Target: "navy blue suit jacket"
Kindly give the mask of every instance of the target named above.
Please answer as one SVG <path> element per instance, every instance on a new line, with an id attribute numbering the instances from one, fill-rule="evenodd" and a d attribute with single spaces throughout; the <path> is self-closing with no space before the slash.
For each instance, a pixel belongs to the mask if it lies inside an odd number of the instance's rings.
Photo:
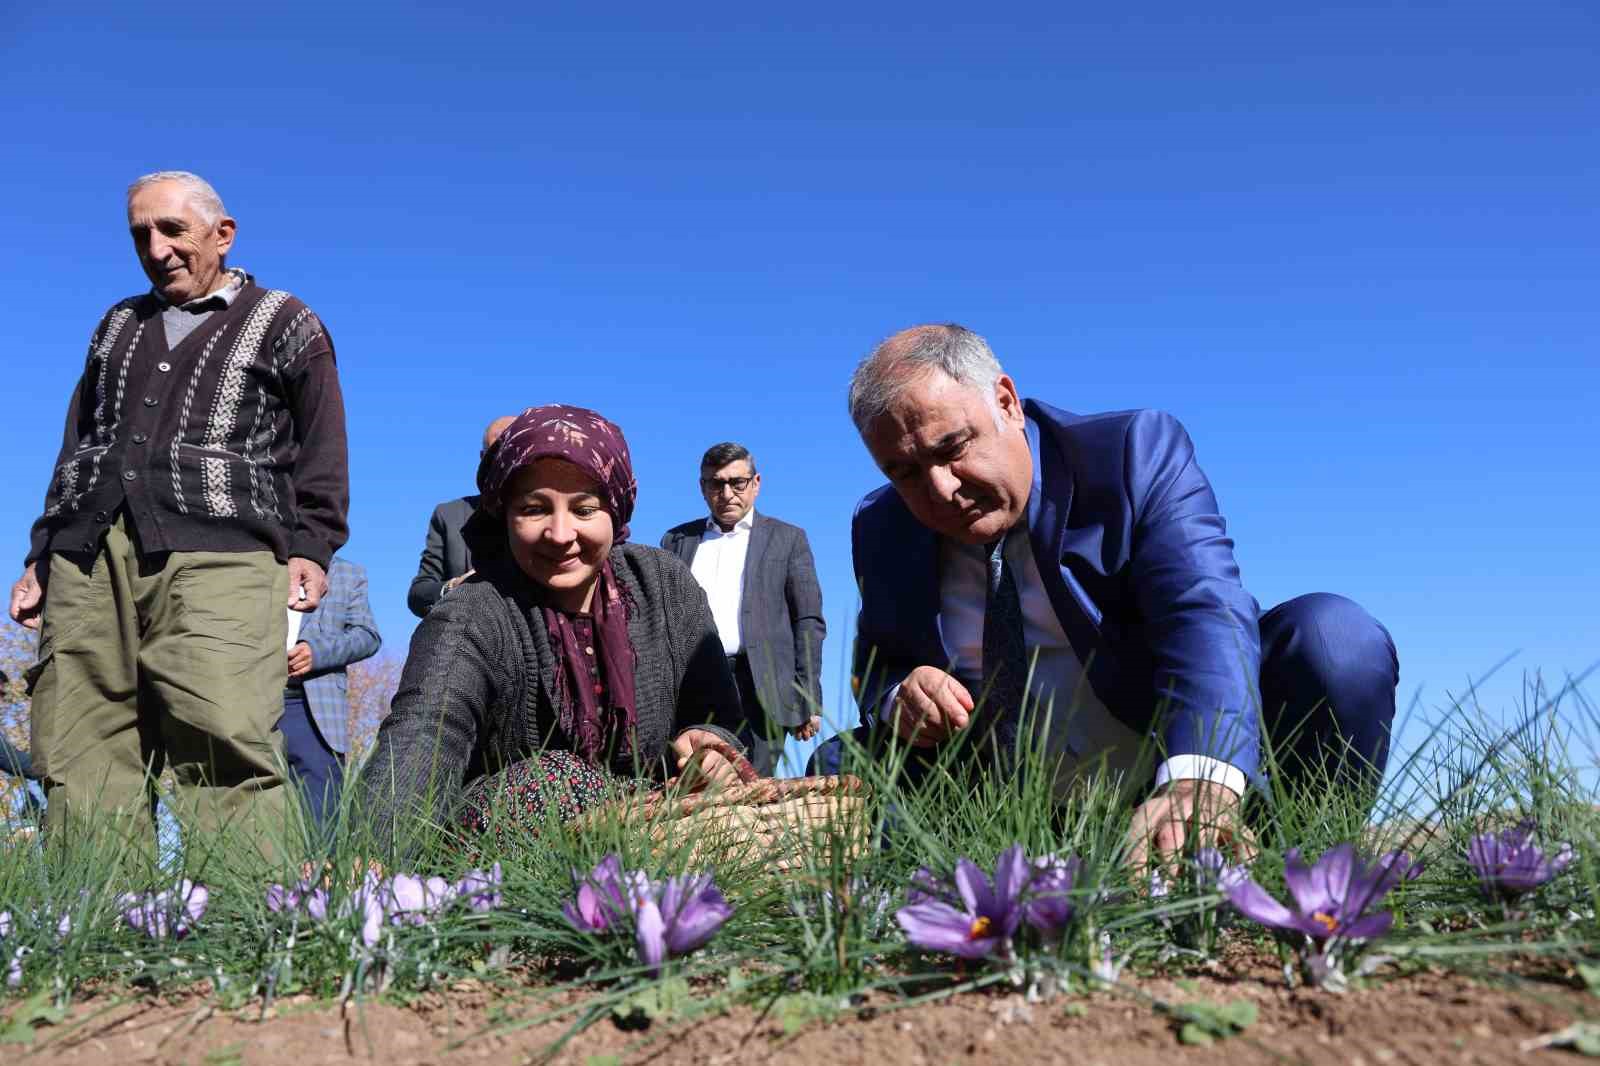
<path id="1" fill-rule="evenodd" d="M 1243 588 L 1224 520 L 1184 427 L 1169 414 L 1148 410 L 1079 416 L 1030 399 L 1023 405 L 1035 473 L 1026 518 L 1033 553 L 1055 612 L 1101 703 L 1132 729 L 1161 736 L 1166 756 L 1196 754 L 1217 757 L 1255 776 L 1258 770 L 1260 641 L 1257 603 Z M 891 485 L 869 493 L 856 508 L 853 527 L 853 565 L 862 596 L 852 677 L 865 722 L 871 722 L 885 692 L 919 665 L 948 666 L 941 635 L 937 537 L 914 518 Z"/>

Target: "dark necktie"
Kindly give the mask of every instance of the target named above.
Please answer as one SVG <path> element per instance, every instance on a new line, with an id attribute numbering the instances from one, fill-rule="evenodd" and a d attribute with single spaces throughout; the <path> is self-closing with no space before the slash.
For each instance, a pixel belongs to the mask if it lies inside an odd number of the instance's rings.
<path id="1" fill-rule="evenodd" d="M 1015 746 L 1021 713 L 1026 695 L 1028 668 L 1021 601 L 1014 569 L 1003 554 L 1007 537 L 1003 536 L 989 545 L 987 590 L 982 647 L 982 666 L 985 685 L 982 714 L 989 724 L 994 745 L 1003 757 L 1009 756 Z"/>

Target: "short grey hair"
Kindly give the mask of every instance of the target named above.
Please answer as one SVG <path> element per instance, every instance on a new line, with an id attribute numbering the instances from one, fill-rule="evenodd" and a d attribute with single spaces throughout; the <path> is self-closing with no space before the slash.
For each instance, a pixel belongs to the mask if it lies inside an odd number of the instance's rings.
<path id="1" fill-rule="evenodd" d="M 870 425 L 887 410 L 912 383 L 937 370 L 958 383 L 982 393 L 1000 425 L 1000 414 L 995 396 L 995 386 L 1004 371 L 983 337 L 957 323 L 911 327 L 884 340 L 858 365 L 851 378 L 848 395 L 849 414 L 859 433 L 865 435 Z"/>
<path id="2" fill-rule="evenodd" d="M 166 182 L 181 184 L 188 192 L 190 202 L 208 225 L 214 226 L 227 215 L 223 202 L 211 184 L 191 171 L 169 170 L 147 174 L 136 179 L 127 189 L 127 200 L 131 201 L 138 192 L 151 185 Z"/>

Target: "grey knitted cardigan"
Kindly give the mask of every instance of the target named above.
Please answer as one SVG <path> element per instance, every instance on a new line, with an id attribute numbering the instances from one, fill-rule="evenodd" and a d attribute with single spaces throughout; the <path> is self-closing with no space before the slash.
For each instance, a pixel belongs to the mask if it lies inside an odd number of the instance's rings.
<path id="1" fill-rule="evenodd" d="M 436 825 L 452 825 L 467 783 L 546 748 L 565 748 L 570 743 L 557 724 L 554 690 L 556 659 L 537 598 L 539 588 L 504 554 L 482 563 L 478 573 L 441 600 L 414 632 L 398 689 L 360 778 L 360 802 L 377 841 L 389 843 L 398 820 L 420 815 Z M 628 627 L 636 655 L 637 765 L 632 753 L 619 753 L 610 767 L 615 773 L 663 778 L 671 767 L 670 741 L 685 729 L 708 725 L 742 751 L 732 732 L 744 719 L 707 599 L 686 565 L 668 552 L 631 543 L 614 546 L 609 557 L 622 588 L 633 602 Z"/>

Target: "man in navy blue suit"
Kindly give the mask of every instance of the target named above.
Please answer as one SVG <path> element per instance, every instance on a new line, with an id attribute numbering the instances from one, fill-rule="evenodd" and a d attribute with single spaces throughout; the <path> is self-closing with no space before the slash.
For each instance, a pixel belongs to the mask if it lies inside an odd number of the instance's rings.
<path id="1" fill-rule="evenodd" d="M 1149 410 L 1080 416 L 1021 396 L 981 337 L 957 325 L 927 325 L 892 335 L 858 366 L 850 385 L 849 409 L 864 443 L 889 482 L 860 501 L 853 522 L 853 564 L 862 595 L 852 676 L 864 720 L 856 738 L 875 748 L 889 731 L 916 747 L 935 749 L 970 731 L 971 747 L 1010 750 L 1031 721 L 1064 780 L 1094 766 L 1138 777 L 1151 769 L 1138 758 L 1152 737 L 1163 761 L 1134 785 L 1146 797 L 1135 812 L 1129 854 L 1136 864 L 1183 847 L 1189 824 L 1215 826 L 1231 818 L 1250 782 L 1263 785 L 1263 724 L 1281 775 L 1372 786 L 1384 770 L 1398 675 L 1397 654 L 1387 631 L 1354 602 L 1328 593 L 1298 597 L 1263 613 L 1243 587 L 1219 506 L 1184 429 L 1172 416 Z M 813 764 L 818 772 L 837 772 L 843 752 L 837 739 L 819 750 Z"/>

